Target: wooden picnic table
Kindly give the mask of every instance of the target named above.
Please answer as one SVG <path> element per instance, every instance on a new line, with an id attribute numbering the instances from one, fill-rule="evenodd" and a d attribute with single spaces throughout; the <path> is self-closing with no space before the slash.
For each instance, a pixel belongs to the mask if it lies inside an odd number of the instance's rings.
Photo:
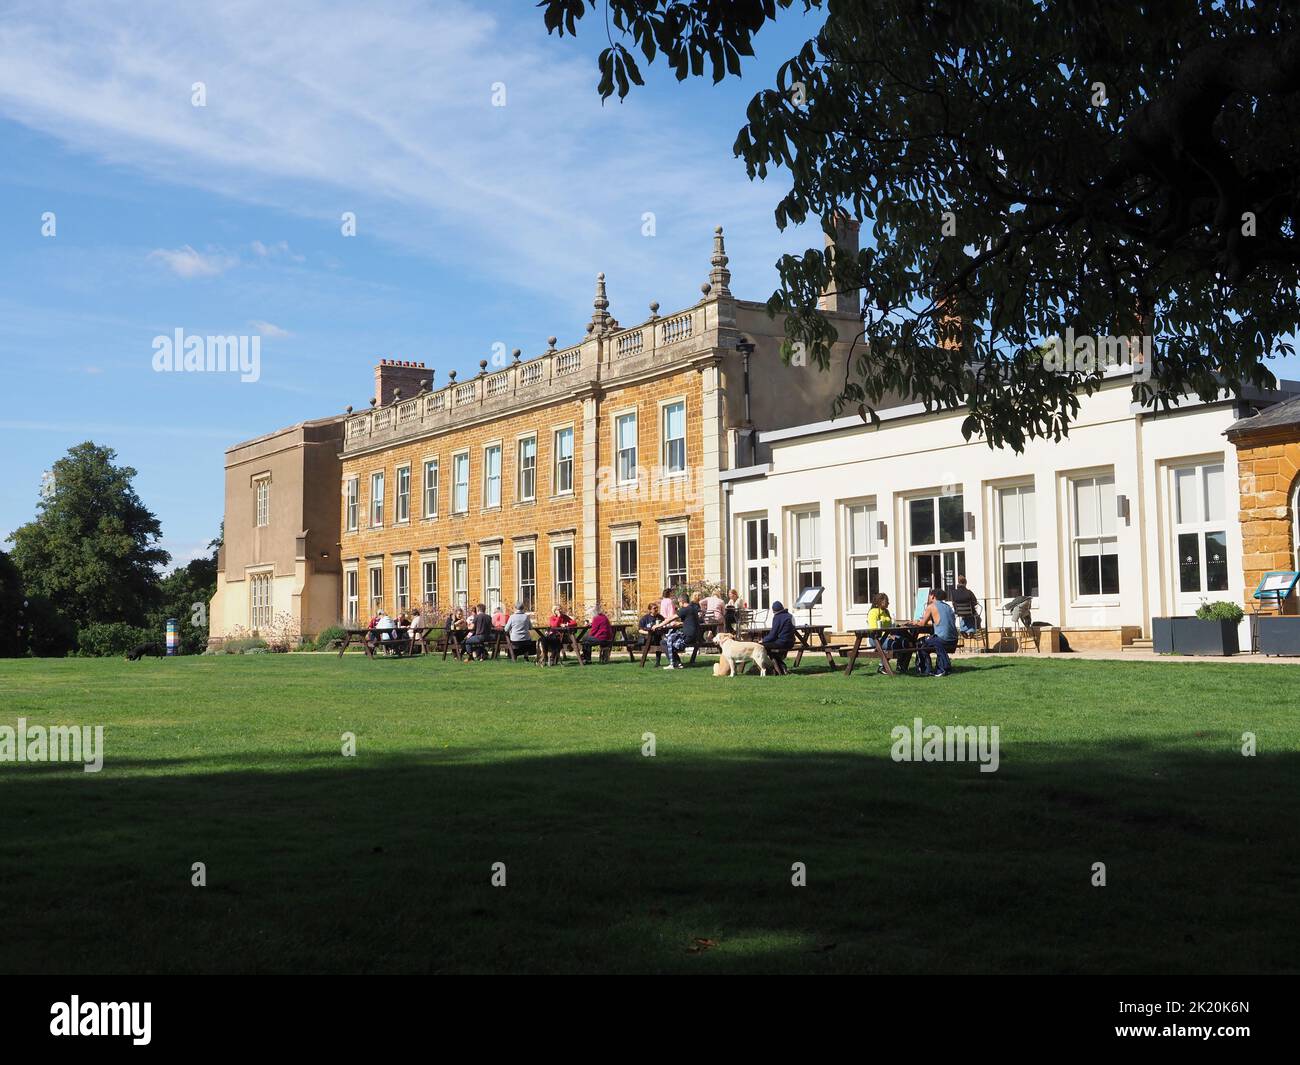
<path id="1" fill-rule="evenodd" d="M 885 628 L 851 630 L 855 637 L 855 641 L 847 656 L 845 671 L 846 676 L 850 675 L 854 668 L 864 640 L 870 640 L 874 651 L 878 657 L 883 671 L 889 675 L 896 675 L 896 671 L 891 667 L 890 656 L 910 655 L 915 653 L 919 636 L 933 633 L 933 625 L 901 624 Z M 908 642 L 904 647 L 887 650 L 882 646 L 882 640 L 889 637 L 900 637 Z"/>
<path id="2" fill-rule="evenodd" d="M 366 656 L 374 659 L 376 649 L 383 648 L 394 650 L 397 656 L 411 656 L 416 641 L 408 628 L 392 629 L 350 628 L 345 630 L 345 635 L 338 652 L 339 658 L 343 655 L 354 638 L 361 638 Z M 384 632 L 393 634 L 387 639 L 381 638 Z"/>
<path id="3" fill-rule="evenodd" d="M 572 649 L 580 665 L 586 665 L 582 658 L 579 642 L 589 629 L 589 625 L 577 625 L 553 627 L 548 625 L 534 625 L 533 629 L 538 635 L 538 645 L 537 664 L 543 665 L 547 654 L 544 644 L 545 638 L 557 636 L 561 638 L 560 652 L 562 656 L 566 648 Z"/>
<path id="4" fill-rule="evenodd" d="M 719 631 L 725 628 L 724 624 L 715 620 L 700 622 L 700 638 L 688 647 L 691 652 L 689 663 L 693 665 L 700 650 L 708 648 Z M 667 653 L 662 644 L 662 637 L 668 631 L 677 627 L 666 623 L 651 630 L 651 638 L 643 645 L 640 663 L 643 668 L 652 650 L 656 655 L 656 665 L 661 655 Z"/>

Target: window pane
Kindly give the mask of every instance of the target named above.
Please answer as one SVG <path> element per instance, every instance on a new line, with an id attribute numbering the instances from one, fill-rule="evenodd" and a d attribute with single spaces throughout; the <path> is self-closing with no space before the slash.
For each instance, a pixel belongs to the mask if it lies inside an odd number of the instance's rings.
<path id="1" fill-rule="evenodd" d="M 1225 517 L 1225 510 L 1224 469 L 1222 465 L 1214 465 L 1205 468 L 1205 521 L 1222 521 Z"/>
<path id="2" fill-rule="evenodd" d="M 1197 592 L 1201 590 L 1200 539 L 1199 535 L 1194 533 L 1187 533 L 1178 535 L 1178 556 L 1180 592 Z"/>
<path id="3" fill-rule="evenodd" d="M 1075 498 L 1075 516 L 1076 534 L 1080 536 L 1094 536 L 1098 534 L 1098 507 L 1096 483 L 1091 478 L 1074 482 Z"/>
<path id="4" fill-rule="evenodd" d="M 1078 560 L 1078 583 L 1080 595 L 1099 595 L 1101 590 L 1101 581 L 1099 556 L 1080 553 Z"/>
<path id="5" fill-rule="evenodd" d="M 911 535 L 911 544 L 916 545 L 929 545 L 935 543 L 935 500 L 931 497 L 923 499 L 911 500 L 909 504 Z"/>
<path id="6" fill-rule="evenodd" d="M 1115 544 L 1111 543 L 1104 545 L 1104 553 L 1100 557 L 1100 577 L 1102 594 L 1109 595 L 1115 595 L 1119 593 L 1119 560 Z"/>
<path id="7" fill-rule="evenodd" d="M 1113 477 L 1098 478 L 1098 488 L 1099 524 L 1100 532 L 1104 535 L 1111 535 L 1115 533 L 1116 516 L 1115 487 Z"/>
<path id="8" fill-rule="evenodd" d="M 1036 497 L 1034 488 L 1029 486 L 1022 486 L 1017 491 L 1019 502 L 1019 508 L 1023 529 L 1023 540 L 1028 541 L 1036 540 Z"/>
<path id="9" fill-rule="evenodd" d="M 1021 503 L 1018 489 L 1013 488 L 1002 490 L 999 494 L 1000 501 L 1001 539 L 1005 542 L 1018 542 L 1025 539 L 1021 514 Z"/>
<path id="10" fill-rule="evenodd" d="M 1228 572 L 1226 542 L 1226 534 L 1221 531 L 1205 533 L 1206 585 L 1206 591 L 1226 591 L 1228 587 Z"/>
<path id="11" fill-rule="evenodd" d="M 1198 502 L 1197 479 L 1197 470 L 1193 468 L 1183 468 L 1174 470 L 1176 510 L 1176 523 L 1181 524 L 1192 524 L 1201 520 Z"/>
<path id="12" fill-rule="evenodd" d="M 938 504 L 941 543 L 957 543 L 965 540 L 964 513 L 964 497 L 960 494 L 940 497 Z"/>
<path id="13" fill-rule="evenodd" d="M 1002 569 L 1002 594 L 1008 597 L 1014 597 L 1026 594 L 1023 590 L 1023 567 L 1021 561 L 1008 558 L 1004 558 Z"/>
<path id="14" fill-rule="evenodd" d="M 1029 595 L 1035 597 L 1039 596 L 1038 573 L 1038 564 L 1036 560 L 1028 560 L 1023 564 L 1024 579 L 1023 590 L 1020 594 Z"/>

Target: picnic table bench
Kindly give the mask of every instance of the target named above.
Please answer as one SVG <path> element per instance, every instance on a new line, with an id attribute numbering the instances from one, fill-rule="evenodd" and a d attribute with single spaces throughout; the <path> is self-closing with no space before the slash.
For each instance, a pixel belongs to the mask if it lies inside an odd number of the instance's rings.
<path id="1" fill-rule="evenodd" d="M 413 635 L 410 629 L 369 629 L 349 628 L 341 641 L 336 641 L 339 645 L 338 654 L 341 658 L 355 638 L 361 640 L 367 658 L 376 658 L 375 651 L 380 648 L 393 650 L 397 657 L 413 657 L 415 647 L 423 647 L 423 641 Z M 385 639 L 383 634 L 390 634 Z"/>
<path id="2" fill-rule="evenodd" d="M 875 629 L 867 628 L 852 630 L 855 640 L 847 654 L 845 677 L 852 673 L 864 641 L 870 641 L 870 649 L 877 655 L 882 671 L 888 675 L 897 675 L 891 665 L 890 658 L 898 659 L 905 655 L 909 657 L 916 652 L 919 636 L 933 633 L 933 625 L 908 624 Z M 900 637 L 905 643 L 900 647 L 885 649 L 881 642 L 888 637 Z"/>

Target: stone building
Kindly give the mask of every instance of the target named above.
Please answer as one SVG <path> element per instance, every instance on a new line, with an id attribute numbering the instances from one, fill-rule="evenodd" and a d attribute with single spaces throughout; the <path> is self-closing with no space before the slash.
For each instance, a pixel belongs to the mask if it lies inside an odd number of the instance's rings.
<path id="1" fill-rule="evenodd" d="M 725 524 L 720 473 L 761 459 L 756 431 L 797 425 L 828 414 L 839 385 L 835 375 L 780 357 L 785 322 L 769 317 L 764 304 L 733 297 L 722 229 L 717 228 L 700 301 L 662 316 L 655 302 L 642 322 L 625 328 L 611 314 L 603 273 L 597 279 L 592 316 L 580 341 L 524 359 L 517 349 L 507 366 L 479 363 L 477 375 L 436 387 L 433 372 L 415 360 L 383 359 L 376 368 L 369 408 L 317 423 L 339 433 L 333 462 L 307 468 L 300 487 L 303 514 L 334 513 L 317 524 L 287 513 L 278 543 L 294 533 L 294 558 L 283 544 L 274 562 L 256 545 L 269 537 L 255 522 L 262 453 L 293 446 L 300 427 L 239 445 L 228 453 L 226 544 L 214 608 L 214 633 L 255 628 L 264 615 L 265 571 L 312 586 L 311 594 L 275 589 L 299 607 L 304 635 L 336 622 L 363 623 L 380 607 L 399 612 L 421 602 L 443 612 L 452 605 L 525 603 L 546 612 L 558 601 L 584 613 L 597 603 L 628 615 L 665 587 L 725 580 Z M 842 360 L 859 325 L 857 296 L 826 292 L 819 306 L 842 338 L 832 355 Z M 857 225 L 842 223 L 835 238 L 850 252 L 857 248 Z M 315 609 L 332 598 L 333 610 Z"/>

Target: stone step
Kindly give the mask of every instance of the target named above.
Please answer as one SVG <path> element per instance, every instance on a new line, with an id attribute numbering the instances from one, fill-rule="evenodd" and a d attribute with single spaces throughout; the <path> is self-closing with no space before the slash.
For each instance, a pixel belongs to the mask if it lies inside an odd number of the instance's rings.
<path id="1" fill-rule="evenodd" d="M 1136 639 L 1131 643 L 1123 646 L 1121 650 L 1125 652 L 1149 652 L 1153 651 L 1153 641 L 1150 639 Z"/>

